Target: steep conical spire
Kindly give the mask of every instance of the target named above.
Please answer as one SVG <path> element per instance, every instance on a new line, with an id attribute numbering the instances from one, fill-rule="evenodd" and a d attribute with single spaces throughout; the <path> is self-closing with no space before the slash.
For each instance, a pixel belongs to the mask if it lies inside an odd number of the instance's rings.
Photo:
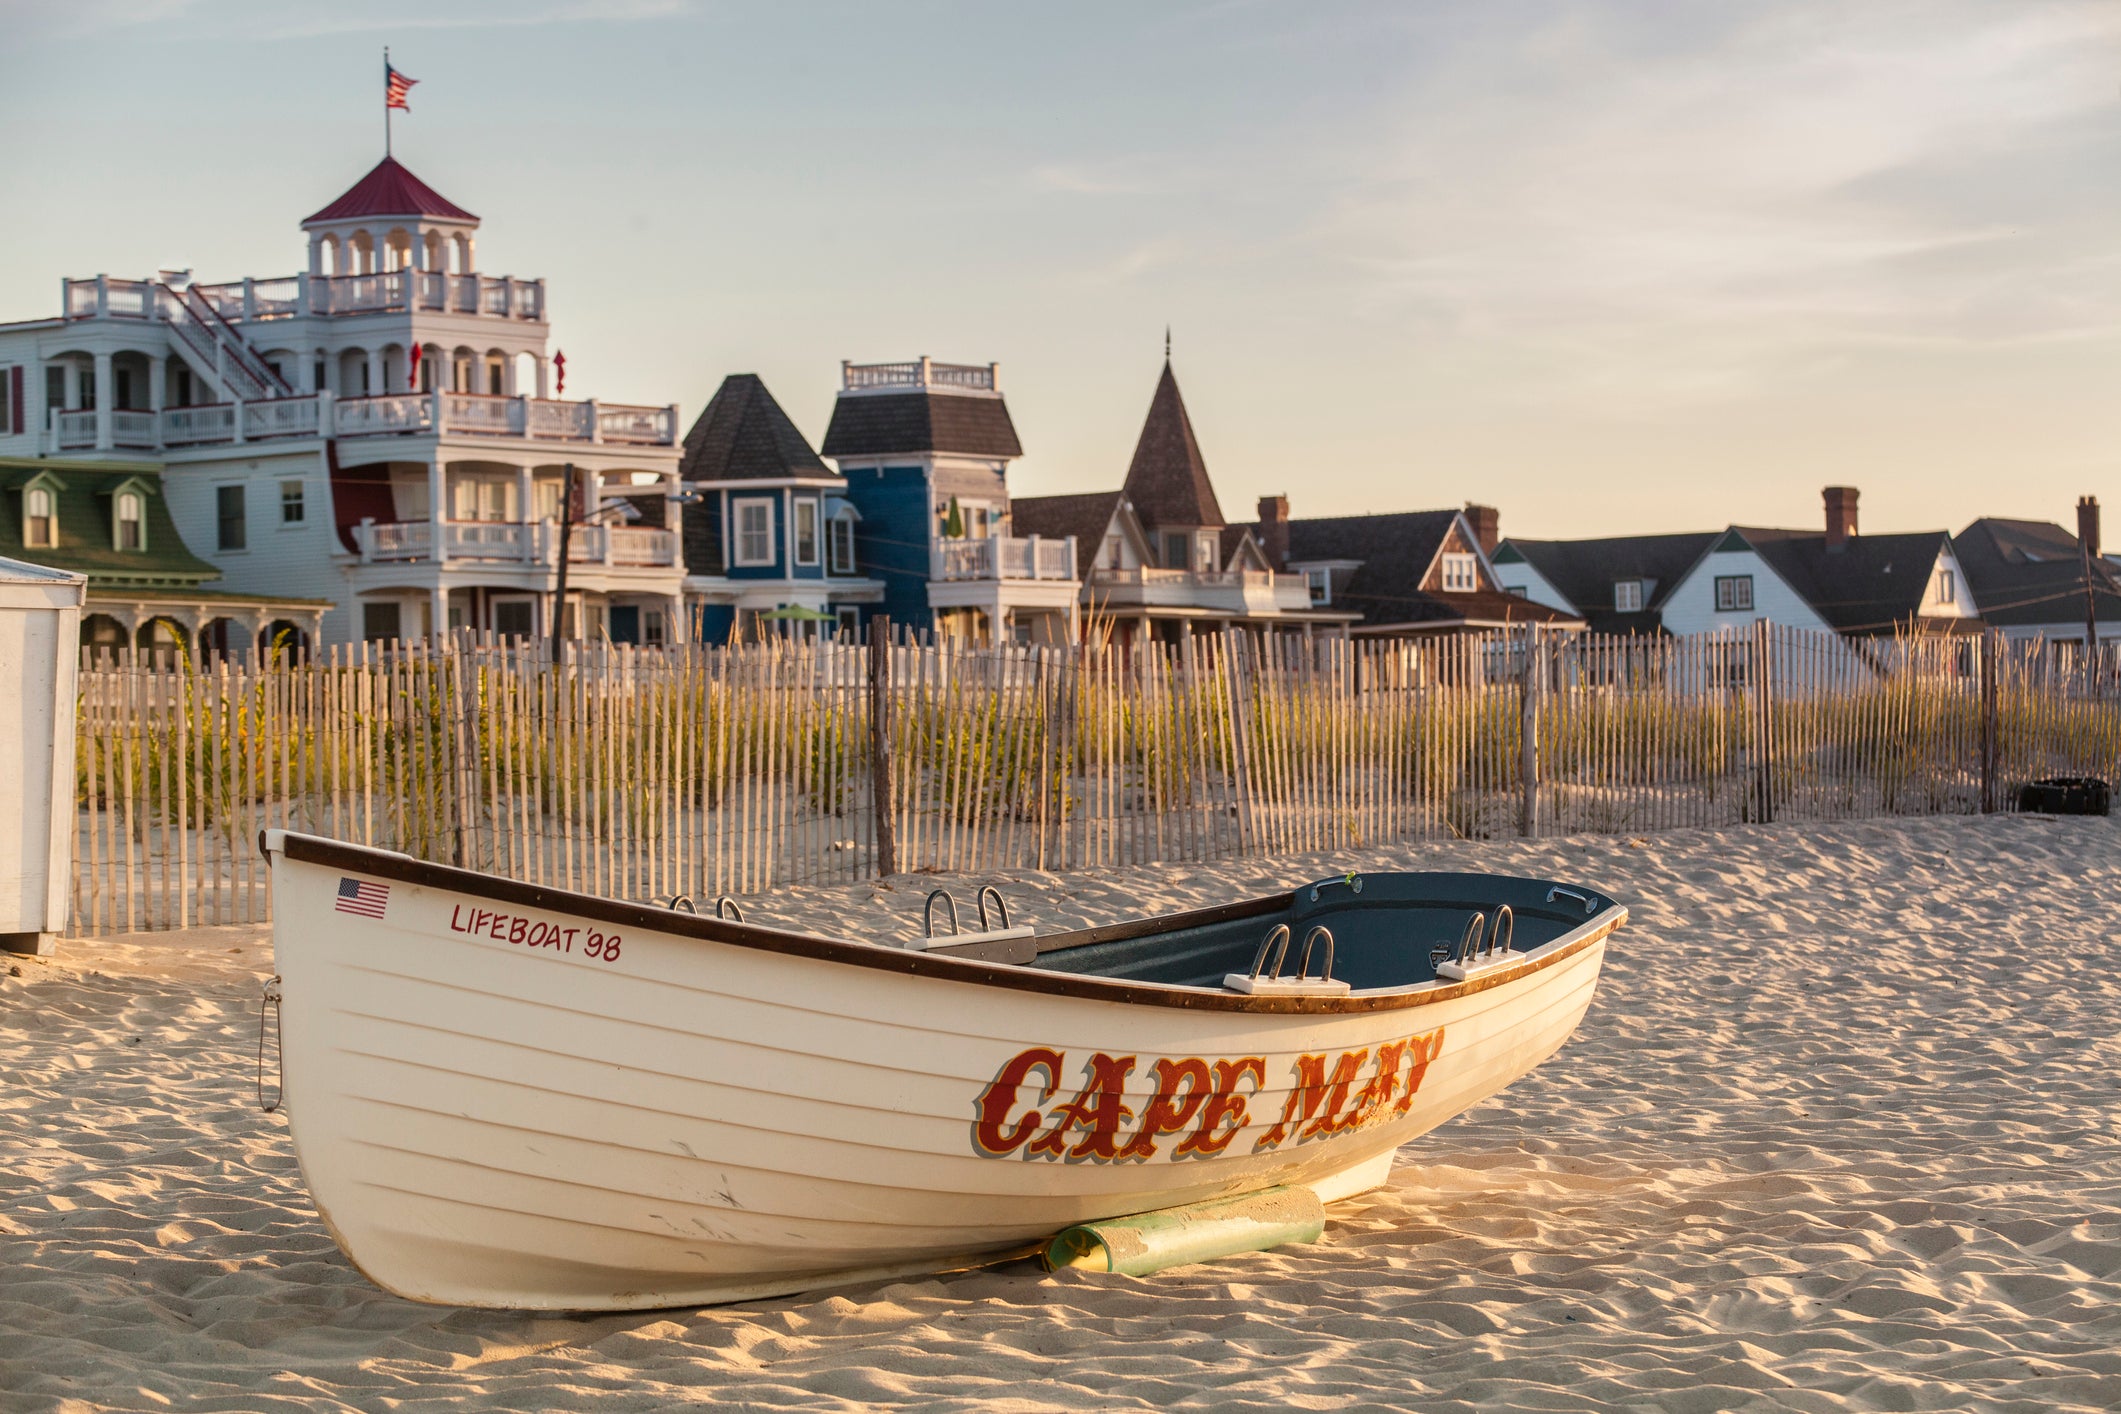
<path id="1" fill-rule="evenodd" d="M 1125 494 L 1144 523 L 1151 528 L 1163 526 L 1221 528 L 1225 523 L 1172 370 L 1167 358 L 1125 482 Z"/>
<path id="2" fill-rule="evenodd" d="M 685 438 L 680 475 L 691 481 L 796 480 L 838 480 L 838 475 L 820 459 L 756 374 L 734 374 L 726 377 Z"/>

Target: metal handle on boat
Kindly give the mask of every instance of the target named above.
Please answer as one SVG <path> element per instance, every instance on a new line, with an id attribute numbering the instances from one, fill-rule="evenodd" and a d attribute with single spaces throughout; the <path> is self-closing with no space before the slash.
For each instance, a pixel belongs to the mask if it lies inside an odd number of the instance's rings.
<path id="1" fill-rule="evenodd" d="M 1508 904 L 1499 906 L 1495 914 L 1485 951 L 1489 954 L 1510 952 L 1514 939 L 1514 912 Z"/>
<path id="2" fill-rule="evenodd" d="M 1288 924 L 1278 924 L 1264 937 L 1250 974 L 1255 979 L 1270 975 L 1278 979 L 1292 934 Z M 1274 953 L 1273 972 L 1269 975 L 1265 970 L 1270 949 L 1275 948 L 1278 939 L 1280 949 Z"/>
<path id="3" fill-rule="evenodd" d="M 1546 897 L 1546 901 L 1550 903 L 1562 898 L 1572 899 L 1583 903 L 1585 914 L 1590 914 L 1596 911 L 1596 901 L 1590 896 L 1578 890 L 1564 886 L 1552 886 Z"/>
<path id="4" fill-rule="evenodd" d="M 274 975 L 264 983 L 261 1001 L 256 1080 L 259 1109 L 269 1115 L 280 1109 L 284 1098 L 284 1072 L 278 1068 L 282 1065 L 282 1046 L 280 1024 L 281 992 L 279 975 Z M 263 1068 L 266 1032 L 266 1015 L 269 1010 L 272 1016 L 276 1066 L 275 1096 L 269 1103 L 265 1097 Z"/>
<path id="5" fill-rule="evenodd" d="M 1008 908 L 1005 900 L 994 885 L 983 886 L 976 897 L 981 932 L 991 931 L 992 926 L 988 919 L 986 903 L 989 894 L 994 898 L 1000 921 L 999 925 L 1003 930 L 1010 927 Z"/>
<path id="6" fill-rule="evenodd" d="M 1458 945 L 1456 960 L 1462 965 L 1470 962 L 1485 933 L 1487 920 L 1484 912 L 1475 911 L 1469 919 Z"/>
<path id="7" fill-rule="evenodd" d="M 1313 981 L 1309 968 L 1313 945 L 1322 938 L 1324 942 L 1324 954 L 1322 971 L 1316 980 L 1329 982 L 1332 978 L 1335 945 L 1333 935 L 1325 925 L 1316 925 L 1307 933 L 1299 961 L 1299 981 Z"/>
<path id="8" fill-rule="evenodd" d="M 947 890 L 939 888 L 934 890 L 928 895 L 924 909 L 924 937 L 935 938 L 934 925 L 934 908 L 936 900 L 940 898 L 948 905 L 951 935 L 954 936 L 960 932 L 958 913 L 954 898 Z"/>
<path id="9" fill-rule="evenodd" d="M 667 906 L 670 911 L 682 911 L 686 913 L 696 915 L 697 909 L 691 897 L 687 895 L 680 894 L 672 897 Z"/>
<path id="10" fill-rule="evenodd" d="M 725 893 L 715 899 L 715 917 L 741 923 L 746 921 L 741 907 L 733 897 Z"/>

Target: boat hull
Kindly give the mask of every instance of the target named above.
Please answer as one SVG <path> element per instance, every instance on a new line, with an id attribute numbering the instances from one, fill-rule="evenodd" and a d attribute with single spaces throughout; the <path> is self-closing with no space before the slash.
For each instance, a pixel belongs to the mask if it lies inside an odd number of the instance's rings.
<path id="1" fill-rule="evenodd" d="M 1429 988 L 1429 1001 L 1309 1011 L 1165 1005 L 994 985 L 990 969 L 944 964 L 906 972 L 661 930 L 648 910 L 626 925 L 481 891 L 275 856 L 273 876 L 286 1100 L 304 1176 L 324 1220 L 351 1260 L 376 1284 L 415 1301 L 533 1309 L 637 1309 L 740 1300 L 877 1277 L 948 1269 L 1030 1249 L 1067 1225 L 1283 1185 L 1309 1185 L 1329 1202 L 1384 1182 L 1394 1149 L 1521 1077 L 1566 1042 L 1594 995 L 1611 917 L 1486 985 Z"/>

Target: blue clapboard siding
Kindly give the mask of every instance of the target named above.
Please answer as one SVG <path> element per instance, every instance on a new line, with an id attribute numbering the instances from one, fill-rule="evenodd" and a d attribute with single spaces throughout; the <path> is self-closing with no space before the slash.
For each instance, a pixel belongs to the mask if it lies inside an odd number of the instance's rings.
<path id="1" fill-rule="evenodd" d="M 864 620 L 876 613 L 888 613 L 895 624 L 915 628 L 933 626 L 927 592 L 934 532 L 926 471 L 920 466 L 845 468 L 846 495 L 862 517 L 856 527 L 857 564 L 863 573 L 884 583 L 883 603 L 865 611 Z"/>

